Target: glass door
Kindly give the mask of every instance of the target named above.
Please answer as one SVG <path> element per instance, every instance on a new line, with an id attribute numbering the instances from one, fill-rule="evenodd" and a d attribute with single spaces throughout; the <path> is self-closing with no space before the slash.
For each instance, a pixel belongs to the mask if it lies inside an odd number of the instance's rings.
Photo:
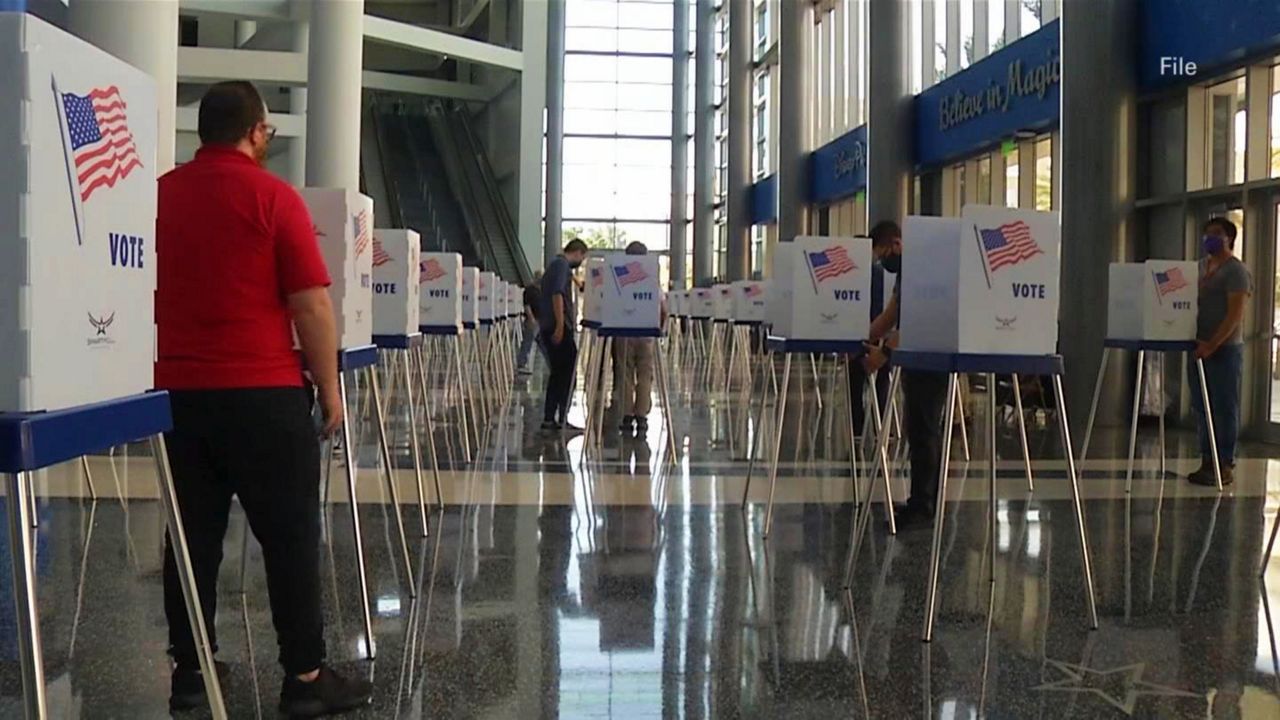
<path id="1" fill-rule="evenodd" d="M 1271 430 L 1280 433 L 1280 198 L 1275 198 L 1271 207 L 1272 260 L 1271 264 L 1272 272 L 1270 295 L 1270 312 L 1266 317 L 1266 325 L 1259 329 L 1266 334 L 1270 350 L 1269 357 L 1269 402 L 1267 420 Z"/>

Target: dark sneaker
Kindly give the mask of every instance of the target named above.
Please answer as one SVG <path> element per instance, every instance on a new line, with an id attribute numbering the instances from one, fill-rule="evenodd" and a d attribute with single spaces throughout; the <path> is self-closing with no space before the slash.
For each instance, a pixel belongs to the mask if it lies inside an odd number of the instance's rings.
<path id="1" fill-rule="evenodd" d="M 1208 462 L 1202 461 L 1200 467 L 1188 475 L 1188 480 L 1194 484 L 1204 484 L 1204 479 L 1208 477 L 1208 484 L 1212 485 L 1215 484 L 1213 478 L 1212 466 Z"/>
<path id="2" fill-rule="evenodd" d="M 174 712 L 206 707 L 208 703 L 203 674 L 200 670 L 199 665 L 193 667 L 181 666 L 174 667 L 171 677 L 171 683 L 170 710 Z M 215 666 L 219 681 L 225 693 L 227 679 L 229 675 L 229 667 L 223 662 L 215 661 Z"/>
<path id="3" fill-rule="evenodd" d="M 559 423 L 552 421 L 545 421 L 541 424 L 540 429 L 545 432 L 555 432 L 560 430 L 561 426 Z"/>
<path id="4" fill-rule="evenodd" d="M 1189 481 L 1193 484 L 1201 486 L 1216 488 L 1217 484 L 1215 476 L 1212 470 L 1207 470 L 1202 474 L 1198 475 L 1194 473 L 1189 477 Z M 1221 480 L 1224 488 L 1232 483 L 1234 479 L 1233 474 L 1233 466 L 1224 464 L 1221 468 Z"/>
<path id="5" fill-rule="evenodd" d="M 631 433 L 633 428 L 633 423 L 638 419 L 628 415 L 622 418 L 619 429 L 622 433 Z"/>
<path id="6" fill-rule="evenodd" d="M 919 506 L 907 504 L 894 504 L 894 517 L 897 531 L 905 531 L 932 528 L 934 520 L 934 512 L 930 509 Z"/>
<path id="7" fill-rule="evenodd" d="M 517 374 L 523 376 L 527 376 L 532 374 L 532 369 L 528 367 L 519 367 L 517 370 Z"/>
<path id="8" fill-rule="evenodd" d="M 327 666 L 322 666 L 316 679 L 311 682 L 304 682 L 293 676 L 286 677 L 281 689 L 280 712 L 288 717 L 317 717 L 339 713 L 370 705 L 373 684 L 362 678 L 346 678 L 336 673 Z"/>
<path id="9" fill-rule="evenodd" d="M 584 428 L 566 422 L 562 425 L 557 427 L 566 434 L 572 435 L 585 433 Z"/>
<path id="10" fill-rule="evenodd" d="M 635 417 L 635 428 L 638 433 L 644 433 L 648 430 L 648 425 L 647 418 L 642 416 Z"/>

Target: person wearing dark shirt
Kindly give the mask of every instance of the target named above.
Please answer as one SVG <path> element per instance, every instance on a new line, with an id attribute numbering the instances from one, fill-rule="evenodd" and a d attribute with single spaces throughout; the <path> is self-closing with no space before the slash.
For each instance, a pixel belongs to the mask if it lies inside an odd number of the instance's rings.
<path id="1" fill-rule="evenodd" d="M 1211 406 L 1222 481 L 1224 485 L 1232 483 L 1239 421 L 1240 391 L 1244 352 L 1242 327 L 1246 301 L 1253 291 L 1253 281 L 1248 269 L 1233 253 L 1237 231 L 1236 224 L 1225 218 L 1210 219 L 1204 226 L 1202 244 L 1205 257 L 1199 262 L 1197 328 L 1195 358 L 1203 361 L 1206 385 Z M 1189 479 L 1194 485 L 1217 486 L 1197 364 L 1187 362 L 1192 407 L 1197 418 L 1202 462 L 1200 468 L 1190 474 Z"/>
<path id="2" fill-rule="evenodd" d="M 216 653 L 217 580 L 233 495 L 237 497 L 263 553 L 273 621 L 285 674 L 279 709 L 287 716 L 316 716 L 350 709 L 370 703 L 371 683 L 343 678 L 326 667 L 319 573 L 319 445 L 294 334 L 319 397 L 324 433 L 331 434 L 342 424 L 344 408 L 338 384 L 336 323 L 328 289 L 330 279 L 307 207 L 296 190 L 261 167 L 272 134 L 262 97 L 249 82 L 226 82 L 213 85 L 204 95 L 197 115 L 201 147 L 193 159 L 158 180 L 156 327 L 157 337 L 156 386 L 170 394 L 173 428 L 166 436 L 176 493 L 209 639 Z M 171 546 L 166 538 L 163 575 L 166 617 L 173 660 L 170 705 L 174 711 L 197 707 L 207 701 Z M 221 682 L 228 678 L 224 664 L 215 663 Z"/>
<path id="3" fill-rule="evenodd" d="M 904 400 L 903 418 L 910 450 L 911 468 L 910 497 L 905 505 L 896 506 L 893 510 L 898 529 L 924 528 L 932 525 L 936 505 L 941 458 L 942 433 L 950 430 L 943 427 L 942 415 L 946 400 L 947 374 L 927 371 L 903 370 L 902 377 Z M 893 294 L 883 311 L 871 324 L 870 337 L 863 363 L 865 372 L 869 374 L 883 368 L 897 344 L 903 243 L 900 229 L 896 223 L 886 221 L 878 224 L 872 231 L 873 254 L 885 270 L 899 276 Z"/>
<path id="4" fill-rule="evenodd" d="M 521 375 L 528 375 L 532 373 L 529 362 L 533 347 L 539 335 L 539 327 L 537 319 L 538 309 L 540 302 L 540 285 L 543 274 L 540 270 L 535 272 L 534 280 L 523 291 L 523 317 L 522 340 L 517 359 L 517 372 Z"/>
<path id="5" fill-rule="evenodd" d="M 573 272 L 585 259 L 588 249 L 584 242 L 575 238 L 565 245 L 562 253 L 550 262 L 542 278 L 540 304 L 537 316 L 550 369 L 546 392 L 542 430 L 549 431 L 564 429 L 575 431 L 581 430 L 568 424 L 567 420 L 573 377 L 576 368 L 577 350 L 574 334 L 575 313 Z"/>

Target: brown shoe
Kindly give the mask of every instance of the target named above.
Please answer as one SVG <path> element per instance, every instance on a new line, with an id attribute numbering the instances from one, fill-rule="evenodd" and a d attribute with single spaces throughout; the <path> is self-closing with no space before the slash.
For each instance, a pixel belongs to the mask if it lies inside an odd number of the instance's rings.
<path id="1" fill-rule="evenodd" d="M 1209 462 L 1202 460 L 1200 467 L 1196 470 L 1188 475 L 1188 479 L 1191 483 L 1200 485 L 1204 484 L 1204 480 L 1208 478 L 1208 484 L 1212 485 L 1216 484 L 1213 479 L 1212 467 Z"/>
<path id="2" fill-rule="evenodd" d="M 1208 487 L 1217 487 L 1217 481 L 1213 472 L 1202 467 L 1197 473 L 1204 472 L 1198 475 L 1194 473 L 1189 477 L 1189 481 L 1193 484 Z M 1221 481 L 1224 488 L 1232 483 L 1234 479 L 1233 474 L 1233 466 L 1225 464 L 1221 466 Z"/>

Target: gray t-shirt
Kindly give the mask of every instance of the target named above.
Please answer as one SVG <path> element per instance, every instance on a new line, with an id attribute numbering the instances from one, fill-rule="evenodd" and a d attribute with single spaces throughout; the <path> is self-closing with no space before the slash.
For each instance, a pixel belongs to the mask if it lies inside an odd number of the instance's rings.
<path id="1" fill-rule="evenodd" d="M 553 296 L 560 295 L 563 300 L 566 331 L 572 333 L 576 321 L 572 278 L 573 270 L 567 259 L 562 255 L 558 255 L 547 267 L 541 282 L 540 308 L 537 313 L 541 331 L 548 333 L 554 332 L 555 326 L 555 318 L 553 308 Z"/>
<path id="2" fill-rule="evenodd" d="M 1253 293 L 1253 281 L 1248 269 L 1239 259 L 1232 257 L 1220 266 L 1211 274 L 1207 274 L 1208 260 L 1203 258 L 1199 263 L 1199 282 L 1197 328 L 1197 338 L 1202 341 L 1210 340 L 1226 316 L 1228 309 L 1228 298 L 1230 294 L 1240 292 Z M 1242 323 L 1236 327 L 1225 343 L 1231 345 L 1242 344 Z"/>

